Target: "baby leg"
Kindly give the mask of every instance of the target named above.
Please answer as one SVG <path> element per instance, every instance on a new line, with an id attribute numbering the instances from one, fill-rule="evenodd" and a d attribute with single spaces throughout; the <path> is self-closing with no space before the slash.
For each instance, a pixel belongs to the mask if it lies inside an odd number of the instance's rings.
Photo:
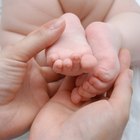
<path id="1" fill-rule="evenodd" d="M 96 58 L 98 63 L 94 68 L 93 72 L 90 74 L 84 75 L 84 74 L 78 77 L 76 82 L 76 86 L 78 86 L 73 90 L 72 94 L 72 98 L 73 102 L 77 103 L 82 100 L 86 100 L 97 95 L 104 93 L 112 86 L 115 80 L 119 73 L 120 67 L 118 56 L 119 49 L 121 45 L 121 40 L 119 35 L 115 29 L 109 25 L 105 23 L 97 22 L 91 24 L 87 27 L 86 32 L 88 42 L 92 49 L 93 54 Z"/>
<path id="2" fill-rule="evenodd" d="M 77 16 L 73 14 L 67 13 L 62 16 L 64 19 L 66 23 L 66 28 L 60 39 L 47 51 L 47 62 L 48 66 L 52 67 L 55 72 L 58 73 L 66 75 L 73 76 L 79 75 L 83 73 L 87 73 L 92 71 L 96 63 L 96 60 L 92 53 L 91 47 L 88 44 L 85 36 L 85 32 Z"/>

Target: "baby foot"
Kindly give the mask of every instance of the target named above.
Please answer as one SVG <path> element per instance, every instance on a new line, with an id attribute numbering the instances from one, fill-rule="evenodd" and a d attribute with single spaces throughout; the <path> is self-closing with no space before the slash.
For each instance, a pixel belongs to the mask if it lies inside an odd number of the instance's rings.
<path id="1" fill-rule="evenodd" d="M 78 86 L 73 90 L 72 95 L 72 101 L 75 103 L 77 103 L 82 100 L 89 100 L 90 98 L 95 96 L 106 92 L 113 84 L 115 80 L 119 73 L 120 67 L 118 56 L 119 49 L 121 42 L 119 36 L 115 30 L 107 24 L 105 23 L 96 22 L 98 23 L 93 23 L 88 26 L 86 30 L 86 33 L 88 42 L 91 47 L 93 54 L 96 58 L 98 62 L 99 63 L 95 66 L 92 74 L 84 74 L 78 77 L 76 82 L 76 86 Z"/>
<path id="2" fill-rule="evenodd" d="M 85 32 L 77 16 L 73 14 L 67 13 L 62 16 L 64 19 L 66 23 L 66 28 L 60 39 L 47 51 L 47 62 L 48 66 L 52 67 L 55 72 L 58 73 L 66 75 L 73 76 L 79 75 L 83 73 L 87 73 L 92 71 L 96 63 L 96 60 L 92 53 L 91 47 L 88 44 L 85 36 Z"/>

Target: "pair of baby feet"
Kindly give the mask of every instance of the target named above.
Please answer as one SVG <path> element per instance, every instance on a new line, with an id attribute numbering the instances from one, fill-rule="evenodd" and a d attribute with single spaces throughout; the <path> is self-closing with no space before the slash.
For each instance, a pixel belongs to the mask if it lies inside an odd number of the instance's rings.
<path id="1" fill-rule="evenodd" d="M 76 88 L 73 89 L 72 93 L 71 98 L 74 103 L 78 103 L 81 101 L 87 100 L 97 95 L 104 93 L 111 87 L 119 72 L 120 67 L 119 62 L 118 56 L 118 52 L 116 48 L 117 41 L 113 35 L 112 30 L 108 24 L 100 22 L 96 22 L 92 23 L 84 30 L 79 19 L 75 14 L 67 13 L 62 16 L 66 23 L 66 27 L 61 37 L 47 52 L 47 64 L 57 73 L 58 73 L 70 76 L 78 76 L 76 80 Z"/>

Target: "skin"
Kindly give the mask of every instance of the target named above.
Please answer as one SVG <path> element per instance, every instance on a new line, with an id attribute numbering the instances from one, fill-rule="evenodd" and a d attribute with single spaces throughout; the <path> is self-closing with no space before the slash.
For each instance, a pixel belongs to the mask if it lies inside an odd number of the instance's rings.
<path id="1" fill-rule="evenodd" d="M 87 74 L 83 74 L 77 77 L 76 84 L 77 87 L 73 90 L 72 95 L 72 99 L 76 104 L 80 101 L 87 100 L 97 95 L 102 94 L 108 90 L 112 85 L 117 77 L 120 71 L 120 65 L 118 56 L 119 50 L 119 46 L 120 48 L 122 44 L 121 41 L 120 33 L 111 25 L 106 23 L 100 22 L 95 22 L 91 24 L 86 28 L 85 32 L 87 39 L 87 41 L 92 50 L 93 54 L 95 57 L 97 61 L 96 65 L 94 66 L 92 71 L 91 72 Z M 91 61 L 93 61 L 91 59 L 87 59 Z"/>
<path id="2" fill-rule="evenodd" d="M 94 68 L 97 62 L 97 61 L 92 52 L 91 48 L 88 43 L 86 38 L 84 28 L 83 28 L 79 19 L 77 16 L 71 13 L 67 13 L 60 17 L 64 19 L 66 23 L 66 27 L 61 37 L 47 52 L 47 56 L 46 61 L 47 59 L 47 64 L 57 73 L 64 74 L 62 75 L 76 76 L 85 73 L 89 73 L 93 71 L 93 66 Z M 57 54 L 56 52 L 57 49 Z M 79 50 L 80 48 L 80 52 Z"/>
<path id="3" fill-rule="evenodd" d="M 53 73 L 46 68 L 45 69 L 39 65 L 34 57 L 41 51 L 45 49 L 55 42 L 59 38 L 63 31 L 65 27 L 65 22 L 61 19 L 57 20 L 54 20 L 50 22 L 43 25 L 31 33 L 21 41 L 13 45 L 8 46 L 1 48 L 0 57 L 0 139 L 3 140 L 11 139 L 22 134 L 29 129 L 30 126 L 40 109 L 49 99 L 51 94 L 48 92 L 54 92 L 54 89 L 52 90 L 49 88 L 56 88 L 56 84 L 50 84 L 46 81 L 56 81 L 60 78 L 54 75 L 51 79 L 46 79 L 44 75 L 50 74 L 53 75 Z"/>
<path id="4" fill-rule="evenodd" d="M 31 128 L 30 136 L 30 140 L 60 140 L 90 140 L 92 139 L 97 140 L 116 140 L 120 139 L 128 119 L 131 99 L 131 84 L 132 72 L 129 68 L 130 64 L 130 56 L 127 50 L 122 50 L 120 54 L 121 72 L 115 83 L 114 87 L 110 95 L 105 98 L 103 97 L 99 99 L 95 98 L 89 103 L 82 104 L 76 105 L 71 102 L 70 98 L 71 92 L 74 86 L 74 79 L 70 77 L 66 77 L 56 94 L 41 110 L 34 122 Z"/>
<path id="5" fill-rule="evenodd" d="M 119 73 L 120 69 L 120 65 L 118 59 L 118 55 L 120 47 L 125 47 L 129 49 L 132 55 L 132 64 L 136 63 L 140 60 L 139 55 L 139 46 L 140 42 L 139 38 L 140 34 L 139 26 L 140 22 L 140 9 L 135 0 L 124 0 L 122 3 L 122 0 L 108 0 L 104 1 L 100 0 L 76 0 L 78 1 L 73 0 L 69 1 L 70 0 L 55 0 L 51 1 L 51 3 L 47 0 L 42 0 L 41 2 L 36 0 L 20 0 L 22 1 L 14 0 L 11 5 L 10 0 L 5 0 L 2 18 L 2 44 L 3 48 L 7 44 L 12 44 L 16 42 L 21 39 L 36 28 L 41 25 L 45 22 L 60 16 L 68 12 L 74 13 L 80 20 L 82 25 L 85 30 L 85 34 L 87 38 L 88 44 L 90 45 L 92 52 L 89 53 L 89 47 L 83 51 L 78 51 L 82 48 L 80 43 L 77 45 L 69 43 L 69 38 L 65 39 L 62 44 L 62 39 L 55 44 L 54 47 L 50 48 L 47 54 L 47 59 L 44 51 L 41 52 L 36 59 L 40 65 L 48 65 L 56 72 L 66 75 L 77 75 L 82 74 L 77 78 L 76 83 L 76 88 L 73 90 L 71 98 L 74 103 L 78 103 L 89 99 L 108 90 L 112 85 L 116 79 Z M 89 54 L 93 53 L 97 60 L 97 66 L 91 61 L 92 65 L 87 64 L 88 60 L 82 57 L 86 51 Z M 76 64 L 76 71 L 75 69 L 74 60 L 70 57 L 76 52 L 77 57 L 81 59 Z M 65 46 L 70 46 L 70 51 L 67 53 Z M 54 63 L 49 65 L 50 59 L 54 61 Z M 89 69 L 85 71 L 85 62 Z M 80 69 L 79 67 L 83 62 L 84 59 L 84 65 Z M 93 29 L 93 33 L 89 33 L 89 29 Z M 91 66 L 95 68 L 91 71 Z M 71 38 L 75 35 L 72 34 L 70 38 Z M 90 74 L 84 75 L 85 72 Z M 23 7 L 27 10 L 23 11 Z M 105 42 L 100 40 L 106 40 Z M 73 40 L 74 43 L 75 36 Z M 87 58 L 90 60 L 95 60 L 91 59 Z M 73 25 L 71 28 L 73 29 Z M 90 40 L 94 39 L 94 41 Z M 77 46 L 79 47 L 72 47 Z"/>
<path id="6" fill-rule="evenodd" d="M 12 1 L 12 5 L 10 1 L 11 0 L 5 0 L 4 3 L 4 7 L 2 19 L 2 27 L 0 41 L 2 48 L 10 44 L 14 44 L 18 41 L 23 39 L 25 36 L 44 23 L 49 20 L 61 16 L 63 13 L 68 12 L 72 12 L 76 14 L 77 14 L 81 21 L 83 26 L 86 28 L 91 22 L 96 21 L 106 22 L 115 26 L 119 32 L 124 38 L 122 46 L 125 47 L 129 48 L 129 49 L 132 53 L 132 62 L 135 62 L 135 60 L 139 60 L 139 46 L 140 42 L 138 37 L 140 36 L 139 28 L 135 28 L 135 27 L 139 27 L 140 22 L 139 19 L 139 13 L 140 11 L 138 5 L 133 1 L 135 0 L 126 1 L 116 0 L 116 2 L 112 5 L 113 1 L 109 0 L 105 1 L 104 3 L 101 1 L 94 0 L 92 1 L 88 1 L 88 3 L 84 3 L 85 1 L 66 1 L 61 0 L 61 5 L 55 0 L 53 0 L 51 4 L 50 5 L 50 1 L 44 0 L 42 0 L 42 4 L 37 0 L 31 0 L 30 2 L 27 0 L 22 1 L 16 0 Z M 43 53 L 38 54 L 36 58 L 36 62 L 41 66 L 45 65 L 44 64 L 44 57 L 45 51 L 43 51 Z M 81 14 L 81 10 L 78 11 L 77 9 L 81 9 L 81 7 L 85 9 L 86 12 Z M 121 25 L 118 21 L 123 21 Z M 23 11 L 23 5 L 26 10 Z M 27 18 L 25 15 L 27 15 L 31 18 Z M 130 28 L 126 28 L 129 26 L 127 25 L 131 25 Z M 90 2 L 94 3 L 93 6 Z M 120 14 L 121 11 L 124 14 Z M 70 3 L 71 5 L 69 9 L 69 7 Z M 94 4 L 97 4 L 96 7 Z M 49 8 L 47 7 L 49 4 Z M 120 7 L 119 11 L 118 7 Z M 83 17 L 88 17 L 86 18 Z"/>

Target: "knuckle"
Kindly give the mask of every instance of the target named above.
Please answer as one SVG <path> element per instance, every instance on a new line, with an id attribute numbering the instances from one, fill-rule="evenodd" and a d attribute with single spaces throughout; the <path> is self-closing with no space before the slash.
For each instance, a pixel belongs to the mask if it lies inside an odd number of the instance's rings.
<path id="1" fill-rule="evenodd" d="M 37 33 L 36 31 L 34 35 L 38 38 L 42 38 L 43 37 L 45 33 L 45 29 L 43 27 L 41 28 L 38 30 L 37 29 Z"/>

